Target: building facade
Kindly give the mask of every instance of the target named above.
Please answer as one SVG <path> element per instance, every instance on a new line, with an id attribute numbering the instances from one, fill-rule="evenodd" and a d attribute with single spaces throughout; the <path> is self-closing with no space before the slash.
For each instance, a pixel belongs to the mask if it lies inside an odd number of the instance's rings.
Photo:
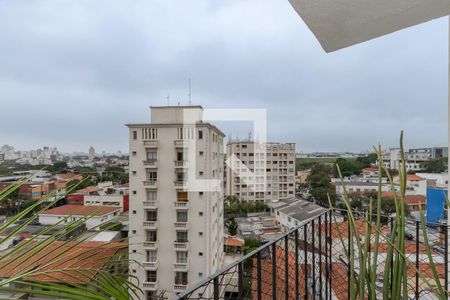
<path id="1" fill-rule="evenodd" d="M 226 177 L 227 186 L 226 195 L 235 196 L 244 201 L 259 201 L 267 203 L 276 202 L 280 200 L 294 197 L 295 193 L 295 143 L 273 143 L 259 144 L 252 141 L 235 141 L 227 144 L 227 164 Z"/>
<path id="2" fill-rule="evenodd" d="M 201 106 L 151 107 L 151 124 L 129 124 L 130 184 L 130 209 L 129 238 L 130 274 L 138 278 L 140 282 L 136 282 L 145 294 L 137 299 L 150 299 L 161 295 L 170 298 L 207 276 L 212 274 L 222 267 L 223 253 L 223 134 L 217 127 L 202 121 L 203 110 Z"/>
<path id="3" fill-rule="evenodd" d="M 411 171 L 418 171 L 422 169 L 421 164 L 426 161 L 439 158 L 448 158 L 448 147 L 430 147 L 428 148 L 416 148 L 405 151 L 406 170 Z M 382 158 L 386 167 L 390 169 L 396 170 L 398 167 L 401 160 L 401 154 L 399 148 L 390 148 L 382 152 Z"/>

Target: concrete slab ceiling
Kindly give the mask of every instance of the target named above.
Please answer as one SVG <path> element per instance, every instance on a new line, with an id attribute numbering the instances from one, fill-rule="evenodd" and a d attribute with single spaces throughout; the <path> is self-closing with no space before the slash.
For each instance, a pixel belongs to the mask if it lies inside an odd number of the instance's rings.
<path id="1" fill-rule="evenodd" d="M 395 31 L 399 30 L 450 14 L 450 0 L 289 0 L 293 7 L 314 34 L 326 52 L 330 52 L 379 37 Z"/>

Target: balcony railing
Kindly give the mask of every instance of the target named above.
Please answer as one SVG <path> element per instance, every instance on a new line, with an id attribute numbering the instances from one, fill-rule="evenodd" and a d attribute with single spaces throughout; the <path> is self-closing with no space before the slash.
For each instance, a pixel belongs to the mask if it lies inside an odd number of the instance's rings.
<path id="1" fill-rule="evenodd" d="M 145 241 L 143 242 L 143 246 L 145 249 L 152 250 L 156 250 L 158 248 L 158 244 L 155 240 L 155 242 L 149 241 Z"/>
<path id="2" fill-rule="evenodd" d="M 157 281 L 155 282 L 143 282 L 143 286 L 144 290 L 156 291 L 158 287 L 158 283 Z"/>
<path id="3" fill-rule="evenodd" d="M 143 163 L 145 167 L 150 168 L 156 168 L 157 166 L 157 160 L 144 160 Z"/>
<path id="4" fill-rule="evenodd" d="M 187 283 L 185 284 L 174 284 L 174 292 L 181 292 L 185 291 L 187 287 Z"/>
<path id="5" fill-rule="evenodd" d="M 157 206 L 157 201 L 151 200 L 153 201 L 144 201 L 143 204 L 144 208 L 147 208 L 156 209 L 158 205 Z"/>
<path id="6" fill-rule="evenodd" d="M 188 230 L 188 222 L 175 222 L 174 224 L 174 228 L 177 230 Z"/>
<path id="7" fill-rule="evenodd" d="M 144 269 L 149 270 L 157 270 L 159 263 L 158 265 L 158 261 L 154 262 L 143 262 L 143 265 Z"/>
<path id="8" fill-rule="evenodd" d="M 369 242 L 373 247 L 375 238 L 374 233 L 370 235 L 370 241 L 365 241 L 367 222 L 363 220 L 365 214 L 359 214 L 357 221 L 362 226 L 351 227 L 344 212 L 337 212 L 334 216 L 327 211 L 314 218 L 301 224 L 273 241 L 266 243 L 237 261 L 203 280 L 190 286 L 187 290 L 177 295 L 178 299 L 331 299 L 351 299 L 351 274 L 359 274 L 359 253 L 355 244 Z M 403 296 L 408 299 L 442 299 L 435 282 L 433 278 L 420 222 L 407 221 L 405 228 L 405 255 L 408 262 L 404 275 L 407 276 L 405 289 L 401 288 L 408 294 Z M 431 246 L 431 255 L 443 288 L 448 286 L 449 263 L 448 258 L 448 227 L 441 224 L 432 227 L 428 222 L 427 236 Z M 387 252 L 387 239 L 395 226 L 395 219 L 383 216 L 378 254 L 374 291 L 376 299 L 383 299 L 383 279 L 388 276 L 387 289 L 392 289 L 393 274 L 384 274 Z M 348 258 L 352 235 L 356 258 L 353 264 L 349 264 Z M 361 240 L 357 242 L 353 230 L 363 232 Z M 369 251 L 373 255 L 374 248 L 368 247 Z M 427 287 L 425 281 L 432 284 Z M 367 299 L 367 285 L 365 291 Z"/>
<path id="9" fill-rule="evenodd" d="M 184 263 L 174 263 L 174 269 L 175 273 L 177 271 L 188 271 L 189 263 L 187 261 Z"/>
<path id="10" fill-rule="evenodd" d="M 146 229 L 157 229 L 157 222 L 155 221 L 144 221 L 143 223 L 143 227 Z"/>
<path id="11" fill-rule="evenodd" d="M 188 209 L 189 207 L 189 202 L 187 201 L 178 201 L 174 202 L 174 208 L 177 209 Z"/>
<path id="12" fill-rule="evenodd" d="M 153 180 L 147 180 L 143 181 L 144 186 L 147 187 L 152 188 L 156 188 L 157 186 L 157 180 L 151 179 Z"/>
<path id="13" fill-rule="evenodd" d="M 179 189 L 183 189 L 187 188 L 187 180 L 175 180 L 174 183 L 175 188 Z"/>
<path id="14" fill-rule="evenodd" d="M 178 148 L 184 147 L 182 148 L 187 147 L 190 145 L 190 141 L 188 140 L 175 140 L 174 143 L 175 147 L 180 147 Z"/>
<path id="15" fill-rule="evenodd" d="M 144 140 L 143 143 L 146 148 L 157 148 L 158 146 L 158 141 L 150 140 Z"/>
<path id="16" fill-rule="evenodd" d="M 179 242 L 175 241 L 174 244 L 174 250 L 185 251 L 189 250 L 189 243 L 187 242 Z"/>
<path id="17" fill-rule="evenodd" d="M 175 160 L 174 163 L 175 167 L 180 168 L 186 168 L 188 165 L 188 161 L 186 160 Z"/>

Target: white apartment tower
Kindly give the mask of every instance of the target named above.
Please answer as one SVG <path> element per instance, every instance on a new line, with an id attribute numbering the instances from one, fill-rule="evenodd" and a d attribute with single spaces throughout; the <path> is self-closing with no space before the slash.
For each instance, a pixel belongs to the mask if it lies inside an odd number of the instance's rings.
<path id="1" fill-rule="evenodd" d="M 262 144 L 251 141 L 234 141 L 227 144 L 226 194 L 236 196 L 243 201 L 260 201 L 268 204 L 282 199 L 286 199 L 295 197 L 295 143 L 268 143 Z"/>
<path id="2" fill-rule="evenodd" d="M 92 145 L 89 149 L 89 160 L 94 160 L 96 155 L 95 149 Z"/>
<path id="3" fill-rule="evenodd" d="M 154 299 L 162 294 L 169 299 L 205 277 L 214 273 L 222 266 L 223 252 L 223 142 L 224 134 L 216 127 L 202 121 L 203 110 L 202 106 L 166 106 L 164 107 L 151 107 L 151 122 L 147 124 L 129 124 L 130 188 L 129 243 L 130 274 L 139 278 L 138 286 L 145 292 L 139 299 Z"/>

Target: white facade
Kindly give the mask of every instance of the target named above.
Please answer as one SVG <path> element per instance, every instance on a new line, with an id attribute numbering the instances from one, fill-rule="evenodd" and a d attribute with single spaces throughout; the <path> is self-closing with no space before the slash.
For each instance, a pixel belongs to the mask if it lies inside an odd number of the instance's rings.
<path id="1" fill-rule="evenodd" d="M 135 261 L 140 263 L 130 263 L 130 274 L 139 278 L 139 287 L 146 293 L 138 299 L 148 299 L 152 296 L 165 292 L 164 296 L 170 298 L 207 276 L 212 274 L 222 267 L 223 253 L 223 133 L 211 124 L 202 122 L 202 108 L 198 106 L 178 106 L 174 107 L 151 107 L 151 124 L 129 124 L 130 184 L 130 224 L 129 249 L 130 261 Z"/>
<path id="2" fill-rule="evenodd" d="M 72 222 L 87 216 L 83 215 L 74 215 L 70 216 L 69 214 L 65 215 L 45 214 L 39 214 L 39 223 L 43 225 L 53 225 L 59 222 L 66 217 L 71 216 L 66 222 Z M 86 222 L 86 229 L 92 229 L 105 222 L 112 220 L 118 216 L 120 209 L 100 216 L 91 216 Z"/>
<path id="3" fill-rule="evenodd" d="M 295 143 L 289 143 L 284 144 L 278 143 L 258 144 L 252 141 L 238 141 L 227 144 L 227 193 L 225 194 L 235 196 L 244 201 L 259 201 L 269 203 L 294 197 L 295 193 Z"/>
<path id="4" fill-rule="evenodd" d="M 406 167 L 407 171 L 418 171 L 422 169 L 421 163 L 432 159 L 448 157 L 448 147 L 431 147 L 429 148 L 416 148 L 405 151 L 405 157 Z M 382 152 L 382 158 L 386 167 L 394 170 L 398 169 L 399 164 L 401 160 L 400 149 L 398 148 L 390 148 Z"/>
<path id="5" fill-rule="evenodd" d="M 362 193 L 377 192 L 378 190 L 378 183 L 374 182 L 351 181 L 344 181 L 345 189 L 348 193 Z M 339 182 L 335 182 L 336 188 L 336 192 L 339 196 L 344 194 L 344 186 Z M 382 184 L 381 188 L 382 192 L 390 192 L 391 188 L 390 184 Z"/>
<path id="6" fill-rule="evenodd" d="M 439 187 L 445 188 L 448 186 L 449 176 L 448 178 L 448 173 L 417 173 L 415 174 L 423 178 L 424 178 L 429 181 L 434 181 L 436 182 L 436 186 Z"/>
<path id="7" fill-rule="evenodd" d="M 110 195 L 84 195 L 84 205 L 87 206 L 89 205 L 100 206 L 118 207 L 121 211 L 124 211 L 124 195 L 116 194 L 112 194 Z"/>

